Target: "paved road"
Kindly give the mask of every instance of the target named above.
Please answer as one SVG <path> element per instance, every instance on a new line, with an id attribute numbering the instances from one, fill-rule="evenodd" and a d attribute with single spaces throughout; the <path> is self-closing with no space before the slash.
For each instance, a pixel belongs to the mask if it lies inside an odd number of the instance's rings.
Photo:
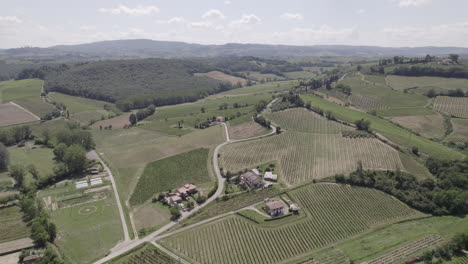
<path id="1" fill-rule="evenodd" d="M 215 148 L 213 156 L 213 165 L 217 179 L 218 184 L 216 192 L 201 205 L 197 206 L 189 212 L 184 212 L 177 221 L 173 221 L 145 237 L 141 239 L 127 240 L 119 244 L 111 250 L 111 253 L 105 257 L 94 263 L 97 264 L 102 264 L 146 242 L 151 242 L 161 238 L 160 235 L 199 210 L 206 206 L 221 196 L 224 190 L 224 184 L 225 180 L 222 176 L 218 164 L 218 158 L 219 150 L 224 146 L 231 143 L 246 141 L 270 136 L 276 133 L 276 127 L 272 126 L 272 131 L 267 134 L 249 138 L 236 140 L 230 140 L 228 130 L 226 124 L 222 123 L 224 127 L 226 136 L 226 141 Z M 128 231 L 125 224 L 124 229 L 128 236 Z M 108 167 L 104 165 L 107 171 Z M 122 223 L 125 223 L 125 217 Z M 123 217 L 123 213 L 121 213 L 121 217 Z M 120 208 L 122 206 L 118 203 Z M 96 157 L 100 160 L 99 156 Z M 116 196 L 117 192 L 115 187 Z M 109 169 L 109 175 L 111 174 Z M 111 178 L 113 182 L 113 177 L 111 177 Z M 272 104 L 270 103 L 268 107 Z M 115 186 L 114 181 L 113 184 Z"/>
<path id="2" fill-rule="evenodd" d="M 88 152 L 87 156 L 93 159 L 95 159 L 99 161 L 103 166 L 104 170 L 106 171 L 109 176 L 111 180 L 114 193 L 120 216 L 123 230 L 124 230 L 124 241 L 123 243 L 130 241 L 130 238 L 127 226 L 126 220 L 120 200 L 115 181 L 112 172 L 102 160 L 98 154 L 93 150 L 89 152 Z"/>

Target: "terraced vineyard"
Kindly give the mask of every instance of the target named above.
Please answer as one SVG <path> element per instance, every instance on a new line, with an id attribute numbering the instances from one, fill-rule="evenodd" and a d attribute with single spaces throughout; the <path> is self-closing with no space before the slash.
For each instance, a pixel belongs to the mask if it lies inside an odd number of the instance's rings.
<path id="1" fill-rule="evenodd" d="M 252 168 L 271 161 L 278 161 L 280 174 L 285 176 L 281 180 L 290 185 L 296 185 L 315 178 L 322 178 L 339 173 L 346 173 L 355 170 L 358 160 L 362 161 L 364 167 L 368 169 L 392 170 L 403 167 L 397 151 L 377 140 L 372 138 L 351 139 L 342 137 L 341 131 L 350 130 L 346 126 L 323 119 L 317 115 L 302 109 L 294 109 L 268 115 L 273 121 L 288 131 L 279 135 L 252 141 L 230 144 L 222 148 L 220 162 L 225 171 L 237 172 L 247 168 Z"/>
<path id="2" fill-rule="evenodd" d="M 452 119 L 453 128 L 453 132 L 452 134 L 448 136 L 446 140 L 458 143 L 463 143 L 468 141 L 468 120 L 464 119 Z"/>
<path id="3" fill-rule="evenodd" d="M 405 259 L 420 251 L 434 247 L 441 242 L 442 242 L 442 238 L 438 235 L 431 235 L 422 238 L 402 247 L 396 249 L 384 255 L 373 260 L 366 262 L 369 264 L 389 264 L 397 262 Z"/>
<path id="4" fill-rule="evenodd" d="M 373 109 L 386 109 L 389 107 L 382 103 L 378 100 L 371 97 L 358 94 L 351 94 L 353 95 L 349 96 L 349 101 L 354 105 L 360 108 L 368 110 Z"/>
<path id="5" fill-rule="evenodd" d="M 328 249 L 313 255 L 312 259 L 305 261 L 300 262 L 298 263 L 305 264 L 349 264 L 350 260 L 342 250 L 338 249 Z"/>
<path id="6" fill-rule="evenodd" d="M 456 117 L 468 118 L 468 98 L 460 97 L 455 97 L 439 96 L 435 101 L 433 107 L 436 110 L 444 112 Z"/>
<path id="7" fill-rule="evenodd" d="M 311 251 L 356 235 L 382 225 L 405 219 L 421 216 L 421 214 L 392 197 L 377 190 L 332 184 L 312 184 L 295 190 L 288 193 L 291 198 L 298 203 L 306 217 L 274 228 L 269 228 L 258 225 L 235 215 L 229 216 L 217 221 L 197 227 L 161 240 L 163 244 L 177 253 L 190 259 L 195 263 L 275 263 L 286 262 L 292 258 L 306 257 Z"/>

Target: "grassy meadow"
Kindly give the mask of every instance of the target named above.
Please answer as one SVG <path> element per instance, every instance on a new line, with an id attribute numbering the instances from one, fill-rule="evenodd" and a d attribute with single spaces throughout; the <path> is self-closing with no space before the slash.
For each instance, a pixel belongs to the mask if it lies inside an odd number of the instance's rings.
<path id="1" fill-rule="evenodd" d="M 0 82 L 0 101 L 4 103 L 7 102 L 14 102 L 21 106 L 30 111 L 39 117 L 43 116 L 54 109 L 53 106 L 43 101 L 41 96 L 43 81 L 38 79 L 25 79 L 27 80 L 11 81 Z"/>
<path id="2" fill-rule="evenodd" d="M 461 89 L 467 91 L 468 89 L 466 86 L 466 79 L 456 78 L 429 77 L 413 77 L 405 76 L 387 75 L 386 79 L 391 87 L 397 90 L 402 91 L 407 90 L 415 93 L 424 94 L 428 91 L 432 89 L 437 92 L 445 92 L 449 90 L 457 89 Z"/>
<path id="3" fill-rule="evenodd" d="M 0 243 L 27 237 L 30 235 L 30 228 L 29 224 L 23 221 L 23 214 L 19 206 L 9 206 L 11 207 L 0 208 Z"/>

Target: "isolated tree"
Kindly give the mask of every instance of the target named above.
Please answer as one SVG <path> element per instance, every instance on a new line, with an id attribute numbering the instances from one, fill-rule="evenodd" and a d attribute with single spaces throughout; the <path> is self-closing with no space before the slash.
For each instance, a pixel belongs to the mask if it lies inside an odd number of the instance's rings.
<path id="1" fill-rule="evenodd" d="M 66 150 L 67 150 L 67 145 L 64 143 L 60 143 L 54 148 L 53 152 L 55 157 L 55 160 L 59 162 L 63 162 Z"/>
<path id="2" fill-rule="evenodd" d="M 23 166 L 21 165 L 14 165 L 10 167 L 10 174 L 12 178 L 16 181 L 16 185 L 19 187 L 22 187 L 24 182 L 25 174 L 25 170 Z"/>
<path id="3" fill-rule="evenodd" d="M 201 113 L 205 113 L 205 109 L 206 111 L 205 107 L 201 107 Z"/>
<path id="4" fill-rule="evenodd" d="M 78 145 L 73 145 L 69 147 L 68 147 L 65 153 L 63 160 L 67 168 L 68 172 L 73 173 L 78 173 L 84 170 L 86 166 L 86 161 L 87 161 L 85 149 L 82 146 Z"/>
<path id="5" fill-rule="evenodd" d="M 361 65 L 357 65 L 356 69 L 358 69 L 356 70 L 360 72 L 362 70 L 362 66 Z"/>
<path id="6" fill-rule="evenodd" d="M 129 121 L 131 124 L 132 125 L 136 125 L 137 123 L 137 119 L 136 115 L 132 113 L 129 117 Z"/>
<path id="7" fill-rule="evenodd" d="M 50 133 L 48 129 L 46 129 L 42 132 L 43 140 L 43 141 L 46 146 L 48 146 L 51 138 Z"/>
<path id="8" fill-rule="evenodd" d="M 280 126 L 276 127 L 276 134 L 280 134 L 282 131 Z"/>
<path id="9" fill-rule="evenodd" d="M 27 169 L 29 173 L 30 173 L 34 180 L 35 179 L 37 182 L 40 178 L 40 175 L 38 170 L 37 169 L 34 164 L 30 164 L 32 165 L 28 165 Z"/>
<path id="10" fill-rule="evenodd" d="M 365 131 L 369 132 L 370 126 L 370 121 L 362 119 L 360 120 L 355 121 L 355 124 L 358 130 Z"/>
<path id="11" fill-rule="evenodd" d="M 418 147 L 414 146 L 412 148 L 412 153 L 417 156 L 419 156 L 419 151 Z"/>
<path id="12" fill-rule="evenodd" d="M 436 96 L 437 96 L 437 95 L 434 89 L 430 89 L 427 93 L 426 96 L 430 98 L 432 98 Z"/>
<path id="13" fill-rule="evenodd" d="M 8 150 L 3 143 L 0 142 L 0 171 L 2 171 L 7 170 L 9 162 L 9 154 Z"/>
<path id="14" fill-rule="evenodd" d="M 458 63 L 459 57 L 459 55 L 457 54 L 449 54 L 449 58 L 456 63 Z"/>
<path id="15" fill-rule="evenodd" d="M 181 214 L 178 208 L 176 207 L 178 206 L 173 206 L 175 207 L 171 207 L 170 210 L 171 215 L 171 219 L 174 220 L 178 219 L 181 215 Z"/>

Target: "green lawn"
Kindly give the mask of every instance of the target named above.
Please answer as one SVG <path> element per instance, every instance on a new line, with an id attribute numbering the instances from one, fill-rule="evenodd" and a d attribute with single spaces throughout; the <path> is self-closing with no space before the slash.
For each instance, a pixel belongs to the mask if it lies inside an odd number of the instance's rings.
<path id="1" fill-rule="evenodd" d="M 117 208 L 113 197 L 108 199 L 97 201 L 62 209 L 57 210 L 50 213 L 53 221 L 57 225 L 58 233 L 56 243 L 66 258 L 67 262 L 80 264 L 89 263 L 102 257 L 123 238 L 122 230 Z M 96 211 L 87 215 L 82 213 L 88 208 Z"/>
<path id="2" fill-rule="evenodd" d="M 28 146 L 22 147 L 18 147 L 14 146 L 7 149 L 10 151 L 10 158 L 11 164 L 17 164 L 26 166 L 31 165 L 35 165 L 41 176 L 42 177 L 50 176 L 53 172 L 53 168 L 55 164 L 54 157 L 52 149 L 38 146 L 34 149 L 32 149 Z"/>
<path id="3" fill-rule="evenodd" d="M 103 109 L 105 105 L 110 107 L 114 104 L 106 102 L 74 96 L 72 96 L 56 92 L 53 93 L 48 93 L 51 100 L 56 102 L 65 104 L 70 113 L 75 113 Z"/>
<path id="4" fill-rule="evenodd" d="M 418 147 L 420 151 L 434 157 L 444 159 L 463 158 L 463 154 L 447 147 L 441 144 L 416 135 L 385 120 L 373 115 L 343 107 L 327 101 L 319 97 L 311 95 L 302 95 L 303 100 L 306 102 L 311 102 L 313 106 L 319 107 L 327 111 L 331 111 L 337 119 L 352 123 L 360 119 L 365 119 L 371 121 L 371 129 L 376 131 L 395 143 L 408 149 L 414 146 Z"/>
<path id="5" fill-rule="evenodd" d="M 148 200 L 155 194 L 161 192 L 171 190 L 185 183 L 198 184 L 206 183 L 211 181 L 209 176 L 207 167 L 209 149 L 197 149 L 192 151 L 156 161 L 147 164 L 130 199 L 130 203 L 133 205 L 140 204 Z"/>
<path id="6" fill-rule="evenodd" d="M 27 223 L 23 222 L 22 218 L 23 214 L 19 206 L 13 206 L 0 209 L 0 243 L 3 242 L 14 240 L 21 238 L 28 237 L 30 233 L 30 228 Z"/>

